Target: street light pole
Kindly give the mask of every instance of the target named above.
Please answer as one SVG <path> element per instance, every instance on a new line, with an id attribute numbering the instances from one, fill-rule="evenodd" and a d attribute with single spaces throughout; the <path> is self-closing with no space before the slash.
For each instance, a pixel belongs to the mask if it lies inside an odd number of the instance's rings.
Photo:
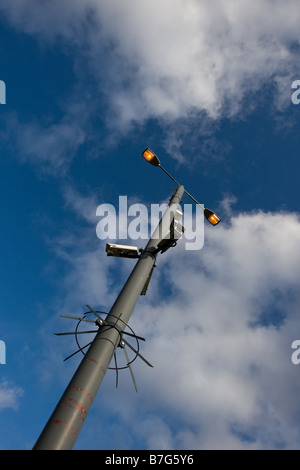
<path id="1" fill-rule="evenodd" d="M 105 320 L 104 325 L 100 327 L 90 347 L 85 355 L 51 416 L 46 424 L 33 449 L 38 450 L 71 450 L 74 445 L 91 406 L 101 384 L 116 349 L 120 343 L 122 333 L 128 322 L 136 303 L 155 264 L 157 254 L 161 249 L 166 232 L 174 220 L 175 214 L 185 190 L 183 186 L 179 186 L 171 199 L 167 208 L 156 229 L 147 244 Z"/>

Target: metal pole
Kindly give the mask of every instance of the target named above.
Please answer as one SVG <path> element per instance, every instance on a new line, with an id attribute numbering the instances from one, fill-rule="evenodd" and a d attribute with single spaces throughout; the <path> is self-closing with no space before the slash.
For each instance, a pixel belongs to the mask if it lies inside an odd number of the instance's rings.
<path id="1" fill-rule="evenodd" d="M 86 354 L 82 360 L 75 373 L 33 448 L 35 450 L 69 450 L 73 448 L 79 433 L 111 361 L 113 355 L 120 342 L 122 330 L 124 330 L 147 279 L 155 263 L 159 242 L 166 236 L 167 228 L 169 228 L 184 191 L 184 187 L 180 185 L 170 200 L 169 205 L 160 222 L 147 244 L 104 322 L 115 324 L 115 327 L 105 326 L 100 328 Z"/>

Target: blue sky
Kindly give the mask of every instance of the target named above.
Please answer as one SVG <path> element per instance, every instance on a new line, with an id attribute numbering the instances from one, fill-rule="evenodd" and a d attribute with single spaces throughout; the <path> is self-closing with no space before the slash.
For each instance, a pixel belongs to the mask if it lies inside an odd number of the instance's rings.
<path id="1" fill-rule="evenodd" d="M 105 202 L 118 206 L 119 195 L 126 195 L 130 203 L 154 204 L 168 201 L 174 185 L 163 173 L 140 158 L 145 146 L 155 150 L 165 167 L 195 198 L 221 215 L 222 223 L 215 228 L 206 224 L 204 246 L 200 251 L 187 251 L 182 244 L 160 256 L 147 296 L 140 298 L 129 323 L 136 333 L 148 338 L 141 351 L 154 366 L 151 370 L 141 362 L 135 361 L 134 368 L 139 391 L 136 395 L 128 371 L 121 372 L 117 390 L 113 371 L 108 371 L 74 448 L 80 449 L 299 449 L 299 365 L 291 363 L 292 342 L 300 338 L 299 305 L 300 252 L 299 191 L 299 106 L 291 102 L 293 80 L 299 80 L 299 2 L 259 0 L 255 2 L 176 0 L 73 1 L 0 0 L 0 79 L 6 83 L 6 104 L 0 106 L 1 177 L 1 280 L 0 339 L 6 344 L 6 364 L 0 364 L 0 449 L 31 449 L 80 361 L 78 355 L 66 362 L 62 360 L 77 348 L 72 339 L 53 336 L 55 332 L 71 330 L 70 320 L 60 319 L 61 314 L 82 315 L 86 304 L 109 311 L 135 261 L 106 258 L 105 241 L 96 236 L 96 208 Z"/>

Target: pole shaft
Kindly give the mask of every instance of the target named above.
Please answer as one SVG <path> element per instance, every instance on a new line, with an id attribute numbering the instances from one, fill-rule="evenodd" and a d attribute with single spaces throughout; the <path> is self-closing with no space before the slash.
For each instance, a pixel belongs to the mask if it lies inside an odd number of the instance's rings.
<path id="1" fill-rule="evenodd" d="M 96 335 L 90 347 L 78 367 L 75 373 L 38 439 L 33 450 L 68 450 L 72 449 L 107 370 L 113 355 L 120 342 L 120 331 L 124 330 L 147 279 L 155 262 L 158 244 L 166 234 L 166 228 L 169 227 L 184 191 L 183 185 L 179 187 L 171 199 L 169 205 L 160 222 L 135 266 L 106 318 L 106 322 L 115 323 L 117 327 L 103 326 Z"/>

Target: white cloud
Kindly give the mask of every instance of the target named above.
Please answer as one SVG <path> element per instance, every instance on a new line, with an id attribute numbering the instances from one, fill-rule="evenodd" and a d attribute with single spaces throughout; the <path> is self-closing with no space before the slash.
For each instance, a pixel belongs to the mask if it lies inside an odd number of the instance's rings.
<path id="1" fill-rule="evenodd" d="M 124 426 L 127 432 L 122 434 L 122 448 L 130 448 L 136 440 L 148 449 L 253 449 L 282 448 L 295 449 L 299 447 L 299 368 L 291 362 L 293 340 L 300 339 L 299 305 L 300 221 L 296 214 L 258 212 L 250 214 L 232 214 L 227 223 L 213 228 L 207 225 L 204 247 L 198 252 L 185 251 L 183 242 L 160 256 L 147 295 L 140 298 L 129 323 L 136 333 L 146 338 L 148 342 L 140 344 L 142 354 L 155 366 L 151 369 L 138 359 L 132 364 L 140 393 L 136 394 L 128 371 L 120 371 L 118 389 L 114 390 L 114 372 L 109 370 L 90 412 L 102 423 L 107 419 L 110 431 L 109 436 L 99 436 L 99 446 L 113 446 L 115 431 L 117 435 Z M 58 299 L 62 313 L 79 313 L 81 305 L 89 303 L 95 307 L 112 305 L 126 278 L 123 273 L 130 270 L 133 264 L 128 260 L 106 258 L 104 244 L 95 237 L 94 241 L 81 230 L 68 237 L 61 237 L 54 241 L 55 254 L 64 262 L 65 273 L 61 283 L 63 295 Z M 78 441 L 78 446 L 92 445 L 84 437 L 92 434 L 93 421 L 85 423 Z M 74 193 L 69 195 L 78 214 L 84 216 L 86 202 Z M 45 364 L 44 368 L 55 374 L 55 367 Z M 52 357 L 51 349 L 46 355 Z"/>
<path id="2" fill-rule="evenodd" d="M 230 224 L 207 229 L 204 247 L 198 254 L 183 251 L 180 245 L 160 257 L 146 298 L 140 300 L 130 323 L 134 330 L 148 339 L 141 352 L 156 366 L 151 371 L 141 362 L 134 364 L 140 392 L 137 396 L 125 385 L 124 400 L 113 401 L 117 395 L 107 392 L 105 402 L 125 421 L 127 433 L 134 437 L 140 431 L 149 449 L 161 445 L 177 448 L 297 448 L 299 444 L 299 370 L 291 361 L 291 342 L 300 337 L 299 312 L 299 258 L 300 224 L 296 215 L 262 213 L 233 216 Z M 224 115 L 232 116 L 240 112 L 243 98 L 275 80 L 282 87 L 294 72 L 297 65 L 289 45 L 299 42 L 299 6 L 297 1 L 203 1 L 167 0 L 163 2 L 129 0 L 109 2 L 90 0 L 39 2 L 35 0 L 2 1 L 0 8 L 16 28 L 48 41 L 59 40 L 78 47 L 78 64 L 88 65 L 108 99 L 114 126 L 125 126 L 131 121 L 142 121 L 150 117 L 162 118 L 167 122 L 202 112 L 214 119 Z M 103 244 L 95 237 L 93 242 L 81 231 L 54 241 L 56 255 L 64 261 L 65 276 L 62 285 L 65 295 L 60 304 L 66 314 L 77 303 L 112 302 L 117 291 L 110 270 L 115 261 L 106 258 Z M 86 139 L 84 124 L 88 118 L 66 106 L 65 118 L 43 129 L 39 124 L 19 126 L 18 143 L 25 143 L 25 159 L 37 159 L 59 170 Z M 65 193 L 66 201 L 89 222 L 93 219 L 90 212 L 84 212 L 91 202 L 70 190 Z M 13 388 L 4 383 L 4 398 L 13 406 Z M 173 144 L 180 148 L 180 138 L 176 134 Z M 101 405 L 92 412 L 101 414 Z"/>
<path id="3" fill-rule="evenodd" d="M 98 202 L 95 195 L 82 196 L 76 189 L 69 185 L 66 185 L 63 189 L 64 198 L 66 203 L 67 207 L 71 208 L 73 212 L 82 219 L 89 223 L 96 224 L 97 220 L 96 214 L 96 210 L 98 205 Z"/>
<path id="4" fill-rule="evenodd" d="M 42 167 L 44 171 L 57 174 L 64 174 L 69 164 L 78 148 L 84 141 L 84 134 L 80 129 L 76 129 L 74 124 L 61 123 L 59 124 L 53 124 L 45 128 L 38 124 L 29 124 L 21 125 L 17 130 L 19 149 L 23 160 L 28 160 L 34 164 L 38 163 Z"/>
<path id="5" fill-rule="evenodd" d="M 15 123 L 16 143 L 22 158 L 53 174 L 65 173 L 82 144 L 95 140 L 94 155 L 100 156 L 103 144 L 115 143 L 122 134 L 146 123 L 149 118 L 158 119 L 164 134 L 162 144 L 170 155 L 179 161 L 201 158 L 225 158 L 231 145 L 216 140 L 215 131 L 220 118 L 242 118 L 257 109 L 285 111 L 291 103 L 291 84 L 298 72 L 297 50 L 300 38 L 298 28 L 300 13 L 297 0 L 282 1 L 264 0 L 237 2 L 233 0 L 216 1 L 148 0 L 141 2 L 137 0 L 110 1 L 94 0 L 40 2 L 36 0 L 14 1 L 2 0 L 0 10 L 9 23 L 19 30 L 31 35 L 40 43 L 52 46 L 53 41 L 58 43 L 63 51 L 72 57 L 74 62 L 74 85 L 65 101 L 73 104 L 75 111 L 69 103 L 62 108 L 63 118 L 59 121 Z M 280 114 L 272 113 L 281 126 L 296 125 L 290 121 L 280 119 Z M 106 126 L 106 135 L 99 136 L 99 118 Z"/>
<path id="6" fill-rule="evenodd" d="M 172 120 L 188 116 L 192 113 L 203 111 L 213 118 L 235 115 L 240 112 L 243 98 L 267 85 L 273 85 L 275 98 L 277 83 L 281 94 L 287 92 L 281 88 L 283 82 L 288 84 L 296 69 L 296 61 L 290 46 L 299 43 L 299 25 L 300 14 L 297 0 L 290 0 L 285 2 L 266 0 L 236 2 L 232 0 L 198 2 L 194 0 L 166 0 L 162 3 L 157 0 L 140 2 L 136 0 L 112 1 L 108 2 L 91 0 L 58 2 L 54 1 L 41 4 L 35 0 L 13 2 L 3 1 L 0 9 L 17 28 L 46 40 L 64 40 L 69 44 L 78 46 L 78 57 L 85 59 L 99 82 L 101 90 L 106 93 L 114 114 L 114 126 L 128 124 L 131 120 L 140 122 L 150 117 Z M 281 109 L 284 105 L 280 97 L 275 100 Z M 251 108 L 256 105 L 253 100 L 247 105 Z"/>
<path id="7" fill-rule="evenodd" d="M 140 298 L 129 323 L 136 333 L 145 337 L 148 341 L 140 344 L 142 354 L 155 366 L 152 370 L 139 359 L 132 363 L 139 391 L 136 395 L 129 372 L 120 371 L 118 389 L 114 390 L 114 371 L 109 371 L 90 412 L 99 421 L 108 420 L 109 436 L 100 436 L 99 446 L 113 446 L 114 433 L 125 427 L 127 432 L 122 434 L 122 448 L 130 448 L 137 439 L 148 449 L 253 449 L 282 448 L 295 449 L 299 447 L 299 368 L 291 362 L 293 340 L 300 339 L 299 305 L 300 221 L 296 214 L 258 212 L 250 214 L 232 214 L 227 223 L 215 227 L 206 226 L 205 246 L 198 252 L 185 251 L 183 242 L 160 256 L 147 295 Z M 56 240 L 56 254 L 63 259 L 65 272 L 62 282 L 63 294 L 58 301 L 63 313 L 79 311 L 84 299 L 95 307 L 112 305 L 125 280 L 124 267 L 128 272 L 132 267 L 130 260 L 116 260 L 106 257 L 103 243 L 95 243 L 82 232 Z M 92 434 L 93 422 L 84 425 L 78 440 L 86 445 L 85 436 Z M 74 206 L 80 215 L 85 213 L 85 202 L 73 194 L 74 200 L 83 204 Z"/>
<path id="8" fill-rule="evenodd" d="M 19 405 L 19 400 L 20 398 L 23 394 L 23 390 L 19 387 L 5 380 L 1 380 L 3 381 L 0 384 L 0 411 L 5 410 L 3 409 L 10 408 L 17 409 Z"/>
<path id="9" fill-rule="evenodd" d="M 137 334 L 144 335 L 148 341 L 141 345 L 141 352 L 155 367 L 151 370 L 139 360 L 133 366 L 140 391 L 136 397 L 129 375 L 121 374 L 119 386 L 124 393 L 121 403 L 115 403 L 120 390 L 106 398 L 107 406 L 111 405 L 112 412 L 122 416 L 129 436 L 142 436 L 148 448 L 231 448 L 299 448 L 299 370 L 291 361 L 291 342 L 300 336 L 299 307 L 299 258 L 300 224 L 297 215 L 256 213 L 242 214 L 231 220 L 231 225 L 209 229 L 204 247 L 198 254 L 185 251 L 178 246 L 160 257 L 146 298 L 140 300 L 129 323 Z M 99 407 L 93 411 L 101 416 L 102 395 Z M 163 430 L 164 441 L 159 430 Z M 109 384 L 113 388 L 113 378 Z"/>
<path id="10" fill-rule="evenodd" d="M 88 131 L 88 108 L 92 109 L 92 105 L 87 95 L 76 97 L 70 95 L 65 101 L 62 106 L 62 112 L 63 116 L 57 123 L 52 116 L 40 116 L 33 118 L 27 119 L 26 122 L 15 113 L 8 113 L 3 120 L 3 131 L 2 136 L 8 147 L 12 146 L 22 162 L 29 162 L 43 171 L 43 173 L 59 176 L 64 176 L 70 164 L 79 148 L 89 140 Z"/>
<path id="11" fill-rule="evenodd" d="M 100 3 L 96 11 L 104 37 L 112 40 L 115 48 L 110 65 L 114 68 L 114 78 L 118 86 L 111 97 L 121 120 L 135 119 L 140 120 L 149 117 L 160 117 L 170 120 L 187 117 L 194 111 L 204 111 L 213 118 L 234 115 L 241 110 L 241 104 L 245 95 L 257 91 L 264 85 L 273 83 L 274 77 L 290 76 L 295 69 L 295 60 L 289 49 L 291 42 L 299 40 L 298 26 L 299 10 L 296 2 L 271 2 L 267 0 L 239 3 L 228 0 L 223 2 L 169 1 L 163 2 L 138 2 L 129 0 L 121 3 L 117 2 Z"/>

